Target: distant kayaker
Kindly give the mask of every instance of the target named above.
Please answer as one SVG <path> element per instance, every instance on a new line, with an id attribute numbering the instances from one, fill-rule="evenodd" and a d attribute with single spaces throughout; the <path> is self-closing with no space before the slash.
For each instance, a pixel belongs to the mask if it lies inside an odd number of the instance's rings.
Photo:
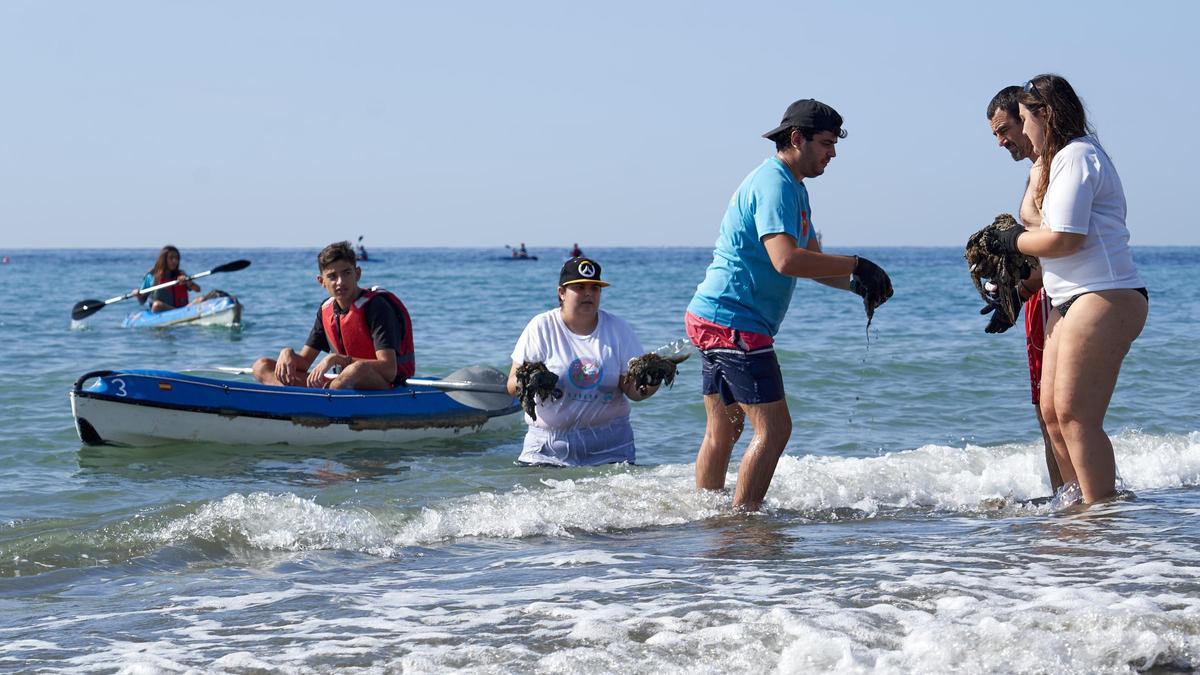
<path id="1" fill-rule="evenodd" d="M 527 414 L 525 420 L 529 426 L 518 462 L 531 465 L 573 466 L 635 461 L 635 448 L 628 400 L 642 400 L 656 393 L 658 385 L 640 388 L 628 377 L 629 361 L 642 355 L 642 345 L 626 321 L 600 309 L 601 289 L 609 284 L 601 279 L 601 266 L 594 260 L 582 257 L 569 259 L 562 268 L 557 291 L 559 307 L 537 315 L 526 326 L 514 348 L 508 384 L 509 392 L 518 396 L 518 369 L 545 366 L 554 389 L 552 396 L 535 400 L 536 419 Z"/>
<path id="2" fill-rule="evenodd" d="M 574 243 L 570 253 L 570 257 L 581 257 L 584 255 L 578 244 Z"/>
<path id="3" fill-rule="evenodd" d="M 302 349 L 298 353 L 286 346 L 276 359 L 262 358 L 253 364 L 253 375 L 263 384 L 343 389 L 387 389 L 401 384 L 415 372 L 411 319 L 403 303 L 391 292 L 378 288 L 360 289 L 361 270 L 356 264 L 355 251 L 348 241 L 326 246 L 318 255 L 319 274 L 317 280 L 331 296 L 320 307 L 313 327 Z M 331 379 L 325 376 L 336 368 L 341 372 Z M 324 351 L 328 355 L 314 366 L 314 361 Z"/>
<path id="4" fill-rule="evenodd" d="M 523 258 L 528 258 L 528 253 L 526 247 L 526 245 L 522 242 L 519 247 L 516 253 L 516 257 Z"/>
<path id="5" fill-rule="evenodd" d="M 178 279 L 184 279 L 189 275 L 180 268 L 181 254 L 174 245 L 166 245 L 161 250 L 154 265 L 145 275 L 139 290 Z M 191 280 L 145 294 L 140 294 L 136 297 L 141 304 L 150 299 L 150 310 L 157 313 L 189 305 L 188 290 L 200 293 L 201 287 Z"/>

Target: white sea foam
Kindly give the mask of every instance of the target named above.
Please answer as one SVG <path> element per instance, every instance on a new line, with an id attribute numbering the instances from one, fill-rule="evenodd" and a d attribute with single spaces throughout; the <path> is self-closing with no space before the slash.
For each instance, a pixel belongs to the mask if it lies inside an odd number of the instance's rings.
<path id="1" fill-rule="evenodd" d="M 265 550 L 284 550 L 343 549 L 376 552 L 373 545 L 387 541 L 386 528 L 369 512 L 359 509 L 325 507 L 292 494 L 277 495 L 254 493 L 249 495 L 233 494 L 217 501 L 204 504 L 194 513 L 171 522 L 154 534 L 162 542 L 182 541 L 189 538 L 235 545 L 242 544 Z M 390 547 L 376 551 L 384 555 L 392 554 Z"/>
<path id="2" fill-rule="evenodd" d="M 163 627 L 136 644 L 115 638 L 66 662 L 84 670 L 118 662 L 126 672 L 206 670 L 493 671 L 682 673 L 772 671 L 798 673 L 1017 672 L 1122 673 L 1154 667 L 1185 670 L 1200 667 L 1200 552 L 1184 538 L 1162 536 L 1163 502 L 1153 492 L 1197 485 L 1197 435 L 1168 437 L 1128 434 L 1115 439 L 1127 486 L 1149 497 L 1052 519 L 1047 511 L 1017 511 L 1021 518 L 995 518 L 994 498 L 1007 502 L 1044 493 L 1040 447 L 954 448 L 932 446 L 868 459 L 788 457 L 781 462 L 768 507 L 777 515 L 755 533 L 755 519 L 714 520 L 716 528 L 665 528 L 662 537 L 698 538 L 679 552 L 634 543 L 611 549 L 581 535 L 694 523 L 728 511 L 728 494 L 699 493 L 691 485 L 691 466 L 604 470 L 591 477 L 545 481 L 541 486 L 448 499 L 418 511 L 379 512 L 321 504 L 292 495 L 234 495 L 208 503 L 156 531 L 163 541 L 198 539 L 271 550 L 296 551 L 326 548 L 404 557 L 409 548 L 459 540 L 549 537 L 559 543 L 521 547 L 492 561 L 429 568 L 380 560 L 381 572 L 337 582 L 293 580 L 268 589 L 229 595 L 215 581 L 209 592 L 185 587 L 151 612 Z M 847 540 L 823 547 L 817 559 L 801 541 L 810 524 L 830 524 Z M 122 621 L 118 614 L 65 616 L 43 624 L 62 632 Z M 928 529 L 899 526 L 888 514 L 897 510 L 941 523 Z M 771 552 L 769 537 L 781 521 L 795 540 Z M 735 536 L 748 526 L 753 536 L 742 554 Z M 870 544 L 881 536 L 904 536 L 903 545 Z M 11 646 L 0 661 L 27 653 Z M 1184 504 L 1173 517 L 1186 517 L 1195 510 Z"/>
<path id="3" fill-rule="evenodd" d="M 235 494 L 203 505 L 193 513 L 165 524 L 154 536 L 163 543 L 192 538 L 265 550 L 343 549 L 385 556 L 399 555 L 407 548 L 466 538 L 516 539 L 539 536 L 570 537 L 580 534 L 677 525 L 704 520 L 729 511 L 729 494 L 696 491 L 691 465 L 670 465 L 647 470 L 623 468 L 602 470 L 598 475 L 582 478 L 546 480 L 537 488 L 518 487 L 508 492 L 484 492 L 448 499 L 416 511 L 375 513 L 358 507 L 324 506 L 291 494 Z M 799 511 L 805 517 L 828 522 L 846 518 L 874 518 L 883 510 L 909 509 L 987 514 L 1002 504 L 1016 509 L 1018 501 L 1049 494 L 1041 447 L 1008 445 L 988 448 L 931 446 L 869 458 L 804 457 L 784 456 L 780 461 L 765 505 L 768 511 Z M 1200 484 L 1200 433 L 1183 436 L 1153 436 L 1131 433 L 1114 439 L 1125 485 L 1136 492 Z M 737 475 L 730 473 L 728 483 L 733 484 Z"/>
<path id="4" fill-rule="evenodd" d="M 1016 672 L 1121 673 L 1155 666 L 1184 669 L 1200 666 L 1200 601 L 1195 594 L 1170 590 L 1193 576 L 1200 552 L 1174 566 L 1154 563 L 1154 531 L 1130 535 L 1129 545 L 1146 553 L 1127 565 L 1124 551 L 1090 561 L 1083 578 L 1073 578 L 1077 555 L 1041 556 L 1041 562 L 997 569 L 988 562 L 1028 548 L 985 538 L 973 555 L 946 571 L 947 555 L 913 551 L 829 560 L 823 569 L 785 565 L 749 570 L 743 560 L 714 565 L 685 559 L 662 560 L 664 574 L 647 567 L 631 575 L 624 556 L 616 555 L 616 568 L 588 568 L 553 579 L 535 574 L 535 569 L 561 569 L 552 554 L 541 565 L 530 555 L 527 584 L 495 585 L 493 566 L 461 571 L 417 570 L 340 584 L 291 583 L 280 593 L 258 595 L 254 603 L 242 605 L 180 595 L 160 610 L 165 627 L 138 644 L 113 639 L 95 653 L 70 659 L 69 665 L 86 668 L 121 662 L 128 672 L 203 670 L 344 670 L 359 672 L 521 671 L 671 673 L 772 671 L 799 673 Z M 323 598 L 336 598 L 341 610 L 333 617 L 322 616 Z M 1104 581 L 1146 588 L 1147 594 L 1109 589 Z M 311 611 L 278 611 L 310 598 Z M 252 605 L 263 625 L 244 625 Z"/>

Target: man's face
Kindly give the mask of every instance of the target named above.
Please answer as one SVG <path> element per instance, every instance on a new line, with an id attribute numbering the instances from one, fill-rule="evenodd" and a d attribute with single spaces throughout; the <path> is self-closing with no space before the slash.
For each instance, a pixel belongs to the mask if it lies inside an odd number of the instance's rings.
<path id="1" fill-rule="evenodd" d="M 1014 119 L 1005 109 L 1001 108 L 996 110 L 990 122 L 991 129 L 1000 146 L 1009 151 L 1014 161 L 1019 161 L 1033 156 L 1032 145 L 1023 132 L 1021 123 L 1019 119 Z"/>
<path id="2" fill-rule="evenodd" d="M 353 301 L 357 299 L 358 283 L 361 273 L 361 269 L 348 261 L 338 260 L 321 270 L 318 280 L 321 284 L 342 309 L 346 309 Z"/>
<path id="3" fill-rule="evenodd" d="M 793 142 L 797 143 L 800 153 L 796 166 L 803 177 L 814 177 L 822 175 L 830 161 L 836 156 L 837 135 L 830 131 L 824 131 L 814 134 L 811 141 L 805 140 L 799 131 L 794 132 Z"/>

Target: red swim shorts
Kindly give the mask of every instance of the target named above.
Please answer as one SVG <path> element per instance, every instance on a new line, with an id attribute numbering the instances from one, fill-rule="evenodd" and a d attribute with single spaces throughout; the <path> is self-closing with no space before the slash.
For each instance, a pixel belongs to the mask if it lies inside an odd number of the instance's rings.
<path id="1" fill-rule="evenodd" d="M 1024 307 L 1028 362 L 1029 366 L 1032 400 L 1033 405 L 1040 405 L 1040 383 L 1041 377 L 1046 323 L 1049 316 L 1050 306 L 1049 297 L 1040 288 L 1039 291 L 1027 300 Z"/>

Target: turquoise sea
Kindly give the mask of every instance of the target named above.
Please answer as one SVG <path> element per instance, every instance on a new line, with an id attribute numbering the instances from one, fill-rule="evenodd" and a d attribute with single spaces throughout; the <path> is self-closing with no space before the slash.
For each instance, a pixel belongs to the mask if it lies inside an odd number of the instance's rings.
<path id="1" fill-rule="evenodd" d="M 559 470 L 518 467 L 522 427 L 395 448 L 177 445 L 138 449 L 82 446 L 73 427 L 67 393 L 75 379 L 89 370 L 135 367 L 178 370 L 240 365 L 302 343 L 321 299 L 314 249 L 184 249 L 183 268 L 195 273 L 241 257 L 254 262 L 248 269 L 199 281 L 238 295 L 246 307 L 243 329 L 183 328 L 158 332 L 120 328 L 132 301 L 115 304 L 73 327 L 69 309 L 80 299 L 118 296 L 136 285 L 158 250 L 15 250 L 0 268 L 0 339 L 11 379 L 0 390 L 0 671 L 294 673 L 298 672 L 799 673 L 1003 672 L 1066 673 L 1182 672 L 1200 669 L 1200 296 L 1195 283 L 1199 248 L 1134 248 L 1151 296 L 1150 320 L 1125 363 L 1107 420 L 1123 482 L 1137 497 L 1081 511 L 1024 503 L 1050 493 L 1029 392 L 1022 330 L 987 336 L 960 250 L 947 248 L 856 249 L 890 271 L 897 291 L 869 327 L 857 297 L 802 280 L 777 342 L 795 428 L 761 514 L 734 514 L 729 495 L 696 492 L 692 464 L 705 426 L 696 361 L 684 362 L 675 387 L 633 407 L 638 465 Z M 565 246 L 527 262 L 506 261 L 504 249 L 378 249 L 362 280 L 397 292 L 414 318 L 419 374 L 442 376 L 471 363 L 506 369 L 513 344 L 529 317 L 552 306 Z M 602 305 L 629 320 L 648 349 L 683 336 L 682 313 L 711 256 L 709 248 L 589 249 L 611 281 Z"/>

